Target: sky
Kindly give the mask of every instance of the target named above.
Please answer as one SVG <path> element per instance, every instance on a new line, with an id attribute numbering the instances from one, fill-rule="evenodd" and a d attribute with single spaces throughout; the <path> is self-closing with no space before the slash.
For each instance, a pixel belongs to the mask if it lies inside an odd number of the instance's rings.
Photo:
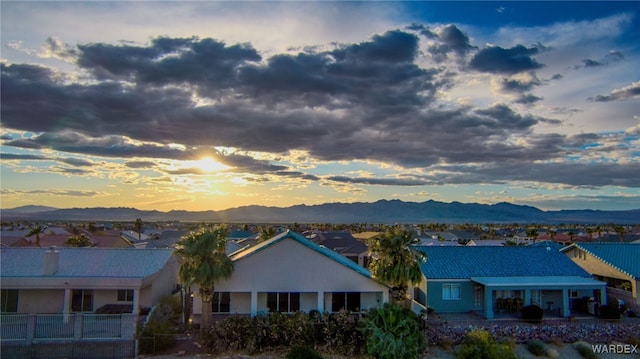
<path id="1" fill-rule="evenodd" d="M 640 207 L 640 2 L 528 2 L 512 1 L 490 2 L 351 2 L 75 1 L 1 1 L 1 106 L 0 153 L 1 209 L 33 204 L 57 207 L 133 207 L 145 210 L 219 210 L 249 205 L 282 206 L 387 200 L 495 203 L 508 202 L 549 210 L 566 209 L 625 210 Z"/>

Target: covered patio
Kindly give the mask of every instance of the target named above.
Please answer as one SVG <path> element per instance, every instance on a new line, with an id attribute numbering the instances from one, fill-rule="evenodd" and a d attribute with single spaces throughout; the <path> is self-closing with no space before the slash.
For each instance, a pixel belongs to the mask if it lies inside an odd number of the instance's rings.
<path id="1" fill-rule="evenodd" d="M 593 297 L 602 305 L 606 304 L 606 283 L 591 278 L 572 276 L 547 276 L 545 277 L 470 277 L 471 281 L 480 285 L 484 293 L 483 314 L 488 319 L 494 319 L 497 312 L 517 313 L 524 306 L 533 304 L 552 312 L 555 308 L 559 309 L 560 316 L 567 317 L 571 316 L 570 298 L 586 296 Z"/>

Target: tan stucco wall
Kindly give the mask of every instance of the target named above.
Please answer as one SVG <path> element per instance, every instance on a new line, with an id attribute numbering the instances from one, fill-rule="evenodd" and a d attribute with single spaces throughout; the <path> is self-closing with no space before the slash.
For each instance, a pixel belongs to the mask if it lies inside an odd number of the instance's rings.
<path id="1" fill-rule="evenodd" d="M 601 260 L 582 250 L 574 247 L 564 252 L 569 258 L 585 270 L 591 274 L 607 277 L 627 280 L 631 282 L 632 290 L 632 294 L 634 298 L 638 298 L 638 282 L 632 277 L 601 261 Z"/>
<path id="2" fill-rule="evenodd" d="M 361 304 L 364 310 L 382 304 L 387 298 L 388 288 L 372 279 L 366 277 L 303 245 L 292 239 L 287 238 L 261 251 L 236 261 L 233 274 L 230 279 L 221 281 L 215 285 L 215 290 L 222 292 L 258 292 L 258 311 L 266 310 L 266 292 L 291 292 L 310 293 L 301 297 L 301 309 L 308 310 L 317 308 L 317 292 L 324 292 L 325 310 L 330 310 L 331 298 L 331 292 L 372 292 L 361 297 Z M 193 314 L 201 314 L 201 302 L 197 293 L 197 285 L 191 289 L 195 292 Z M 380 297 L 374 294 L 381 293 Z"/>
<path id="3" fill-rule="evenodd" d="M 64 300 L 64 290 L 46 289 L 48 290 L 32 290 L 20 289 L 18 295 L 18 313 L 62 313 Z"/>

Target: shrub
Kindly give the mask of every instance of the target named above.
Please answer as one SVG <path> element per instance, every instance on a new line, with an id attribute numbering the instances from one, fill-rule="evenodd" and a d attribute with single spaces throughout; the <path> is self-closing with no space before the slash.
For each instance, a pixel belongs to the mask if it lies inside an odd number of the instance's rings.
<path id="1" fill-rule="evenodd" d="M 522 319 L 527 321 L 536 322 L 540 322 L 542 319 L 543 315 L 543 311 L 539 306 L 533 305 L 529 305 L 524 307 L 523 307 L 521 312 L 522 314 Z"/>
<path id="2" fill-rule="evenodd" d="M 592 347 L 589 344 L 585 342 L 580 341 L 573 344 L 574 349 L 584 358 L 587 359 L 597 359 L 598 357 L 593 351 Z"/>
<path id="3" fill-rule="evenodd" d="M 554 345 L 558 347 L 563 347 L 564 345 L 564 343 L 562 339 L 558 337 L 550 337 L 546 342 Z"/>
<path id="4" fill-rule="evenodd" d="M 396 304 L 391 304 L 387 303 L 381 308 L 372 309 L 367 315 L 362 323 L 361 329 L 367 338 L 366 345 L 368 354 L 380 359 L 407 358 L 417 358 L 424 348 L 425 344 L 425 337 L 422 330 L 420 317 L 410 310 L 402 307 Z"/>
<path id="5" fill-rule="evenodd" d="M 302 347 L 298 346 L 291 349 L 286 356 L 286 359 L 321 359 L 323 358 L 315 349 L 307 347 Z"/>
<path id="6" fill-rule="evenodd" d="M 599 307 L 599 313 L 601 318 L 604 319 L 620 319 L 620 313 L 619 309 L 613 306 L 607 305 L 603 305 Z"/>
<path id="7" fill-rule="evenodd" d="M 142 329 L 138 337 L 139 338 L 138 345 L 140 354 L 154 354 L 171 348 L 176 345 L 176 340 L 171 330 L 171 327 L 169 323 L 163 322 L 152 321 L 147 323 Z"/>
<path id="8" fill-rule="evenodd" d="M 483 329 L 474 329 L 468 333 L 463 343 L 455 354 L 457 359 L 491 359 L 495 358 L 508 359 L 516 359 L 515 348 L 512 343 L 508 344 L 498 344 L 492 339 L 489 332 Z"/>
<path id="9" fill-rule="evenodd" d="M 527 343 L 527 350 L 536 356 L 542 356 L 546 355 L 547 351 L 546 345 L 541 341 L 539 340 L 529 340 Z"/>
<path id="10" fill-rule="evenodd" d="M 361 331 L 358 330 L 358 318 L 348 311 L 341 311 L 329 315 L 326 321 L 326 325 L 323 329 L 324 341 L 330 351 L 344 355 L 353 355 L 360 354 L 364 341 L 364 337 Z"/>

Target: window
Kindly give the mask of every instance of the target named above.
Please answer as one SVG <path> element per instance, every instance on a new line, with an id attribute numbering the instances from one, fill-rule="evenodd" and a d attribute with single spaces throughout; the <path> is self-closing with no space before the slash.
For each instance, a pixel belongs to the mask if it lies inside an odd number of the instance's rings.
<path id="1" fill-rule="evenodd" d="M 212 313 L 230 313 L 230 292 L 214 292 L 212 300 Z"/>
<path id="2" fill-rule="evenodd" d="M 332 312 L 338 312 L 343 309 L 354 312 L 359 312 L 361 304 L 360 301 L 360 292 L 332 292 Z"/>
<path id="3" fill-rule="evenodd" d="M 578 298 L 578 294 L 579 295 L 577 290 L 569 290 L 569 297 L 572 298 Z"/>
<path id="4" fill-rule="evenodd" d="M 18 289 L 1 289 L 1 312 L 17 312 L 18 304 Z"/>
<path id="5" fill-rule="evenodd" d="M 443 300 L 459 300 L 461 299 L 460 286 L 459 284 L 443 284 Z"/>
<path id="6" fill-rule="evenodd" d="M 295 312 L 300 310 L 300 293 L 292 292 L 267 292 L 267 306 L 271 312 Z"/>
<path id="7" fill-rule="evenodd" d="M 117 301 L 124 302 L 133 302 L 134 293 L 134 289 L 122 289 L 117 291 Z"/>
<path id="8" fill-rule="evenodd" d="M 73 290 L 72 293 L 72 304 L 71 302 L 73 312 L 93 312 L 93 290 L 80 289 L 78 290 Z"/>

